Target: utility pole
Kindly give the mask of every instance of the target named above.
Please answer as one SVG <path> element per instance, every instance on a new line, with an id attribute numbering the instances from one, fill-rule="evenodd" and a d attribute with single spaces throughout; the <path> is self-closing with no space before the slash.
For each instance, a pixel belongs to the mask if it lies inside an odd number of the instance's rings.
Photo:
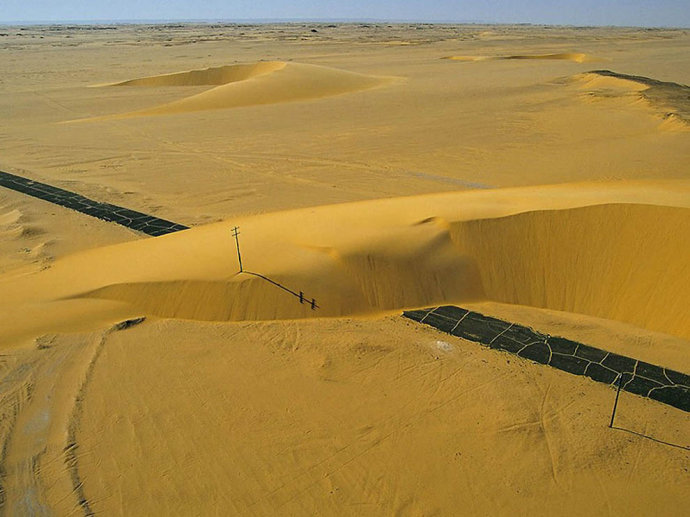
<path id="1" fill-rule="evenodd" d="M 239 237 L 239 228 L 240 227 L 236 226 L 232 229 L 232 235 L 234 236 L 236 243 L 237 252 L 239 265 L 239 273 L 243 272 L 243 268 L 240 250 L 239 240 L 238 235 Z"/>
<path id="2" fill-rule="evenodd" d="M 250 271 L 244 272 L 242 261 L 239 240 L 239 227 L 237 225 L 231 229 L 232 235 L 235 239 L 238 259 L 239 267 L 239 272 L 258 277 L 291 294 L 299 299 L 300 304 L 306 304 L 310 306 L 313 311 L 319 308 L 314 297 L 310 300 L 306 298 L 303 291 L 296 292 L 264 275 Z"/>

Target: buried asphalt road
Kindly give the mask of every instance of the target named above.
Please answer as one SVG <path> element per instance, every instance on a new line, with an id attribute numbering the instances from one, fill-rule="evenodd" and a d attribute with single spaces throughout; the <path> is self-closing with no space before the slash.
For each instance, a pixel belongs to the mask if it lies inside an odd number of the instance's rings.
<path id="1" fill-rule="evenodd" d="M 541 334 L 533 329 L 487 316 L 454 306 L 442 306 L 431 308 L 404 312 L 404 316 L 415 321 L 428 325 L 455 336 L 469 340 L 574 374 L 586 376 L 596 381 L 612 385 L 622 374 L 622 390 L 661 402 L 690 413 L 690 376 L 679 372 L 602 350 L 564 338 Z"/>
<path id="2" fill-rule="evenodd" d="M 544 335 L 530 328 L 489 317 L 454 306 L 443 306 L 419 310 L 405 311 L 403 315 L 412 320 L 429 325 L 449 334 L 486 345 L 491 348 L 501 350 L 577 375 L 586 376 L 596 381 L 612 385 L 621 373 L 623 390 L 690 412 L 690 376 L 685 374 L 627 357 L 611 353 L 563 338 Z M 107 221 L 116 223 L 152 236 L 157 236 L 188 229 L 186 226 L 111 204 L 98 202 L 72 192 L 43 183 L 0 171 L 0 185 L 13 190 Z"/>
<path id="3" fill-rule="evenodd" d="M 79 194 L 46 184 L 8 173 L 0 171 L 0 185 L 5 187 L 100 219 L 105 221 L 114 222 L 121 225 L 152 236 L 158 236 L 186 229 L 188 227 L 136 211 L 106 203 L 102 203 L 85 197 Z"/>

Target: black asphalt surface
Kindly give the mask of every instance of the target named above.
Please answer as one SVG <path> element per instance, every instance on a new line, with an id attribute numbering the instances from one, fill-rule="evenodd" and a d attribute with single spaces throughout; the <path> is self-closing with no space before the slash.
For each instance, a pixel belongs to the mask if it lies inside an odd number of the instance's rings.
<path id="1" fill-rule="evenodd" d="M 449 334 L 472 341 L 577 375 L 586 376 L 596 381 L 612 385 L 621 373 L 623 390 L 690 412 L 690 376 L 682 373 L 631 358 L 612 353 L 564 338 L 541 334 L 533 329 L 494 318 L 454 306 L 442 306 L 427 309 L 404 312 L 404 316 L 415 321 L 426 324 Z"/>
<path id="2" fill-rule="evenodd" d="M 73 192 L 5 172 L 0 171 L 0 186 L 26 194 L 85 214 L 106 221 L 113 222 L 140 232 L 153 236 L 158 236 L 182 230 L 189 229 L 186 226 L 122 207 L 93 200 Z"/>

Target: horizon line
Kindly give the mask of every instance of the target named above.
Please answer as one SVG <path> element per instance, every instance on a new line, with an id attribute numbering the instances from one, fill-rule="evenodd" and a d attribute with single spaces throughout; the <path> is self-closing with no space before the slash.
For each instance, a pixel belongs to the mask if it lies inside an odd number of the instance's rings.
<path id="1" fill-rule="evenodd" d="M 142 19 L 95 19 L 25 20 L 0 20 L 0 26 L 23 26 L 72 25 L 160 25 L 173 23 L 180 24 L 211 24 L 216 23 L 239 24 L 261 24 L 330 23 L 346 24 L 359 23 L 405 24 L 454 25 L 526 26 L 543 27 L 605 28 L 609 27 L 622 28 L 655 29 L 674 29 L 681 30 L 690 28 L 690 26 L 658 25 L 643 26 L 639 25 L 613 24 L 583 24 L 524 22 L 515 21 L 511 22 L 478 20 L 450 20 L 418 19 L 334 18 L 236 18 L 210 18 L 190 19 L 184 18 Z"/>

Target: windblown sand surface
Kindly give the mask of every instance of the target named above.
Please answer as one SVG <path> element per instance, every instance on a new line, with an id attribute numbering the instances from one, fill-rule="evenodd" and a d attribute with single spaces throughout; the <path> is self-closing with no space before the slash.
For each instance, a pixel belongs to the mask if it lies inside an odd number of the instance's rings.
<path id="1" fill-rule="evenodd" d="M 165 115 L 196 111 L 225 109 L 248 106 L 315 99 L 359 91 L 387 84 L 391 79 L 379 78 L 325 67 L 298 63 L 287 63 L 278 61 L 239 65 L 231 65 L 209 69 L 161 75 L 116 83 L 109 86 L 141 86 L 156 87 L 214 85 L 212 89 L 186 98 L 148 109 L 122 114 L 95 118 L 86 120 L 102 120 L 112 118 L 126 118 L 140 116 Z"/>
<path id="2" fill-rule="evenodd" d="M 193 227 L 155 239 L 12 191 L 0 189 L 0 513 L 18 515 L 50 513 L 119 514 L 379 515 L 474 514 L 683 514 L 690 503 L 690 455 L 690 428 L 688 413 L 626 393 L 621 398 L 617 431 L 607 428 L 614 392 L 604 385 L 487 349 L 400 318 L 401 310 L 451 303 L 690 374 L 690 131 L 690 35 L 673 30 L 397 25 L 182 26 L 10 27 L 0 29 L 0 169 Z M 303 304 L 275 283 L 315 299 L 319 309 Z M 232 227 L 239 226 L 244 273 L 240 273 Z M 130 329 L 116 323 L 146 317 Z"/>
<path id="3" fill-rule="evenodd" d="M 597 58 L 583 53 L 559 53 L 557 54 L 535 54 L 519 55 L 497 56 L 448 56 L 443 59 L 447 59 L 461 61 L 474 61 L 497 60 L 514 60 L 518 59 L 523 60 L 566 60 L 578 63 L 590 62 L 597 61 Z"/>

